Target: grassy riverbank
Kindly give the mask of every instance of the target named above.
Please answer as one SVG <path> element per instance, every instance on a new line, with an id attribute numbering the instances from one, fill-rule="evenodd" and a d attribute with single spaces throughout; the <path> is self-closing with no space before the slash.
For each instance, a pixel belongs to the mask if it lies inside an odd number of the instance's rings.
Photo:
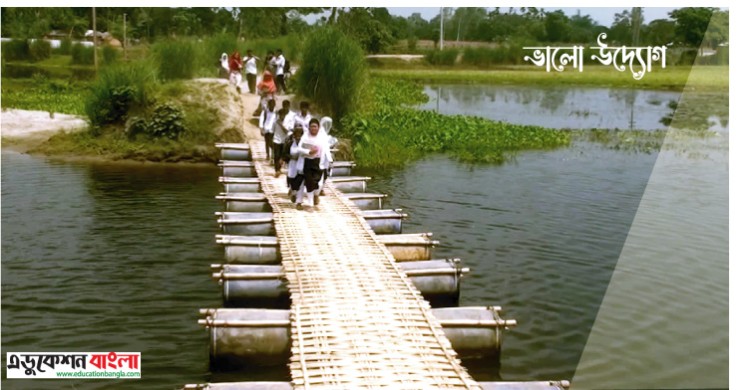
<path id="1" fill-rule="evenodd" d="M 729 79 L 728 66 L 678 66 L 654 69 L 640 80 L 634 80 L 630 71 L 620 72 L 610 66 L 585 66 L 583 72 L 574 71 L 570 69 L 563 72 L 546 72 L 545 69 L 533 66 L 511 66 L 489 70 L 465 69 L 450 67 L 434 67 L 426 68 L 419 65 L 405 65 L 397 69 L 371 69 L 371 73 L 375 76 L 393 80 L 409 80 L 423 83 L 519 85 L 552 86 L 588 86 L 626 88 L 655 89 L 681 91 L 685 85 L 687 78 L 691 77 L 691 88 L 696 90 L 717 91 L 728 91 Z"/>
<path id="2" fill-rule="evenodd" d="M 95 157 L 117 160 L 153 161 L 158 162 L 217 162 L 219 157 L 213 145 L 217 141 L 239 142 L 244 140 L 242 133 L 242 110 L 238 94 L 226 84 L 201 82 L 174 82 L 160 86 L 149 99 L 158 102 L 154 110 L 147 109 L 131 117 L 127 123 L 114 124 L 98 127 L 91 127 L 82 131 L 56 134 L 40 145 L 31 149 L 31 153 L 60 156 Z M 179 134 L 171 133 L 179 129 Z"/>

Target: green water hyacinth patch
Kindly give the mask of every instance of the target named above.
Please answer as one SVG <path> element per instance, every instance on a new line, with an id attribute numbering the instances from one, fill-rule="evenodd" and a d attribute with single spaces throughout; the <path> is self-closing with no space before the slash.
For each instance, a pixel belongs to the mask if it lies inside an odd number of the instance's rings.
<path id="1" fill-rule="evenodd" d="M 375 107 L 372 111 L 347 116 L 342 121 L 346 134 L 354 143 L 353 151 L 358 164 L 364 167 L 377 168 L 401 166 L 428 153 L 448 153 L 463 162 L 472 163 L 501 163 L 505 161 L 508 153 L 525 150 L 558 148 L 570 144 L 569 132 L 534 126 L 517 125 L 470 116 L 450 116 L 404 106 L 408 104 L 423 103 L 426 99 L 419 86 L 403 82 L 393 86 L 391 81 L 379 80 L 375 84 Z"/>

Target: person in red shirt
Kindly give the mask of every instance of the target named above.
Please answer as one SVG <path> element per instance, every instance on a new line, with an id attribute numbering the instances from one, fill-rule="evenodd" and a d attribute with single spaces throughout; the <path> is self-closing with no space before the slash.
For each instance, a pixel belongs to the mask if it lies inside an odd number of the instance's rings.
<path id="1" fill-rule="evenodd" d="M 240 86 L 242 79 L 241 73 L 242 65 L 242 60 L 239 53 L 236 49 L 231 56 L 229 60 L 230 80 L 230 84 L 236 87 L 239 94 L 240 91 Z"/>

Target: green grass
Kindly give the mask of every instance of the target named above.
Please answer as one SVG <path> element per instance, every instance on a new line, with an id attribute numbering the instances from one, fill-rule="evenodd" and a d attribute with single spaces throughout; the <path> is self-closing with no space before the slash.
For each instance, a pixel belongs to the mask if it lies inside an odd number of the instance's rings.
<path id="1" fill-rule="evenodd" d="M 394 80 L 407 80 L 430 83 L 488 84 L 507 85 L 530 85 L 591 86 L 650 89 L 682 90 L 689 74 L 691 78 L 691 88 L 698 90 L 720 91 L 727 90 L 729 85 L 728 66 L 691 66 L 668 67 L 664 69 L 655 69 L 640 80 L 634 80 L 630 71 L 620 72 L 609 66 L 585 66 L 583 72 L 574 71 L 569 69 L 563 72 L 546 72 L 545 69 L 533 66 L 523 65 L 521 66 L 511 66 L 490 70 L 460 69 L 451 68 L 437 69 L 433 68 L 411 69 L 371 69 L 371 73 L 376 76 Z"/>
<path id="2" fill-rule="evenodd" d="M 56 80 L 52 81 L 41 78 L 34 79 L 2 79 L 2 108 L 11 108 L 54 112 L 85 116 L 85 99 L 89 87 L 87 83 L 72 83 Z"/>
<path id="3" fill-rule="evenodd" d="M 82 131 L 80 132 L 60 133 L 55 135 L 39 147 L 30 150 L 31 153 L 41 153 L 49 155 L 100 157 L 115 160 L 125 159 L 139 161 L 168 162 L 215 162 L 218 158 L 218 153 L 212 146 L 204 145 L 196 145 L 189 140 L 149 139 L 148 143 L 141 140 L 131 141 L 123 132 L 109 132 L 100 136 L 95 136 L 92 132 Z"/>
<path id="4" fill-rule="evenodd" d="M 170 162 L 216 162 L 219 158 L 218 153 L 213 144 L 220 141 L 233 142 L 241 141 L 241 130 L 232 128 L 219 128 L 224 119 L 231 123 L 238 123 L 237 118 L 224 118 L 224 106 L 239 103 L 231 99 L 232 94 L 226 85 L 207 84 L 192 82 L 175 81 L 170 83 L 153 85 L 150 99 L 157 105 L 166 102 L 179 108 L 184 115 L 183 123 L 185 128 L 178 138 L 154 137 L 147 134 L 133 134 L 128 132 L 124 123 L 104 126 L 95 131 L 84 131 L 58 134 L 29 152 L 53 155 L 88 157 L 98 157 L 116 160 L 125 159 L 139 161 Z M 150 114 L 145 110 L 137 115 L 147 118 Z"/>

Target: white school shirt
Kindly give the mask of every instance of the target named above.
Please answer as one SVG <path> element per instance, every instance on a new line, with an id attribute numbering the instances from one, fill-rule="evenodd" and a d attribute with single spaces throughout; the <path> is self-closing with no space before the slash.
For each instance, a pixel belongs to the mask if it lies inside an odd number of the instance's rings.
<path id="1" fill-rule="evenodd" d="M 283 55 L 279 55 L 276 59 L 275 63 L 276 65 L 276 74 L 277 76 L 281 75 L 282 76 L 284 75 L 284 71 L 283 69 L 286 61 Z"/>
<path id="2" fill-rule="evenodd" d="M 320 169 L 328 169 L 333 160 L 328 141 L 328 137 L 319 132 L 317 136 L 312 136 L 309 134 L 304 134 L 300 140 L 300 145 L 299 149 L 301 153 L 296 167 L 299 172 L 302 172 L 304 168 L 304 161 L 306 157 L 311 159 L 320 157 Z M 309 149 L 304 147 L 306 145 L 314 145 L 318 146 L 318 153 L 312 156 Z"/>
<path id="3" fill-rule="evenodd" d="M 250 74 L 257 75 L 257 66 L 255 57 L 246 57 L 242 60 L 245 62 L 245 66 L 246 74 Z"/>
<path id="4" fill-rule="evenodd" d="M 259 123 L 261 124 L 261 128 L 265 134 L 269 134 L 274 132 L 274 124 L 276 121 L 276 113 L 268 110 L 269 109 L 264 109 L 259 119 Z"/>
<path id="5" fill-rule="evenodd" d="M 295 122 L 296 113 L 290 110 L 287 114 L 283 120 L 283 126 L 287 131 L 290 135 L 294 128 Z"/>
<path id="6" fill-rule="evenodd" d="M 295 124 L 301 124 L 304 130 L 304 134 L 308 134 L 309 130 L 309 123 L 312 118 L 312 115 L 308 112 L 306 116 L 302 116 L 300 111 L 300 113 L 296 113 L 294 117 Z"/>
<path id="7" fill-rule="evenodd" d="M 284 128 L 283 123 L 275 119 L 273 126 L 273 143 L 278 144 L 284 144 L 288 133 L 286 129 Z M 278 117 L 278 114 L 275 115 Z"/>
<path id="8" fill-rule="evenodd" d="M 296 177 L 298 173 L 301 173 L 302 169 L 298 165 L 300 160 L 305 161 L 301 156 L 302 151 L 296 140 L 292 140 L 292 144 L 290 150 L 290 160 L 288 164 L 288 171 L 287 175 L 290 179 Z"/>

